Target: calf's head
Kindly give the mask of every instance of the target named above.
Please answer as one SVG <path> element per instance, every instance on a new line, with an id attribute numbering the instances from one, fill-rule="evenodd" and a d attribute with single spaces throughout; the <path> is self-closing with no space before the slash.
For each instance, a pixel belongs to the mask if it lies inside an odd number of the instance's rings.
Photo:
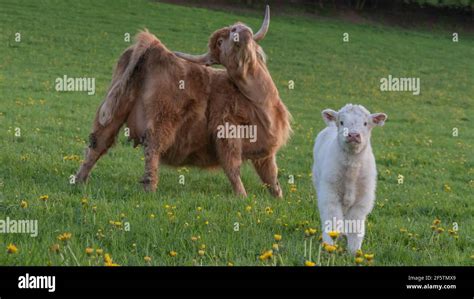
<path id="1" fill-rule="evenodd" d="M 376 113 L 372 114 L 364 107 L 360 105 L 347 104 L 337 112 L 330 109 L 326 109 L 322 111 L 322 117 L 328 126 L 336 125 L 338 133 L 338 142 L 342 149 L 348 152 L 354 153 L 358 153 L 365 149 L 370 140 L 372 129 L 376 126 L 383 126 L 387 116 L 385 113 Z"/>
<path id="2" fill-rule="evenodd" d="M 209 40 L 207 53 L 200 55 L 193 55 L 179 52 L 175 52 L 176 56 L 180 57 L 186 60 L 197 63 L 206 65 L 221 64 L 228 69 L 237 69 L 249 64 L 260 62 L 265 63 L 265 55 L 262 48 L 256 43 L 264 38 L 269 28 L 270 16 L 269 6 L 267 4 L 266 8 L 264 20 L 262 25 L 258 32 L 254 34 L 251 28 L 244 24 L 239 22 L 235 24 L 218 30 L 213 33 Z"/>

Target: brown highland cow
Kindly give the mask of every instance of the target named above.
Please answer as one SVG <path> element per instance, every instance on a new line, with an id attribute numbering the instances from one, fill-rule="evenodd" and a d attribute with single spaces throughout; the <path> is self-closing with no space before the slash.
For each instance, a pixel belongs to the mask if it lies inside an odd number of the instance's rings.
<path id="1" fill-rule="evenodd" d="M 258 174 L 274 196 L 281 197 L 282 193 L 277 177 L 276 152 L 288 140 L 290 132 L 290 115 L 282 101 L 266 67 L 265 54 L 257 42 L 265 36 L 269 26 L 269 8 L 267 7 L 262 28 L 254 35 L 250 28 L 240 23 L 218 30 L 209 39 L 209 53 L 199 56 L 171 52 L 153 35 L 144 31 L 137 35 L 135 44 L 125 51 L 118 61 L 107 96 L 97 111 L 85 159 L 76 176 L 76 182 L 85 182 L 98 159 L 112 146 L 121 127 L 125 122 L 135 146 L 143 144 L 145 156 L 145 173 L 142 182 L 146 191 L 155 191 L 158 183 L 158 169 L 160 163 L 175 166 L 191 165 L 203 168 L 221 166 L 231 183 L 236 194 L 247 196 L 240 177 L 240 167 L 243 161 L 251 160 Z M 217 132 L 228 125 L 256 128 L 256 139 L 242 138 L 220 138 Z M 206 67 L 213 64 L 223 64 L 227 70 L 223 70 Z"/>

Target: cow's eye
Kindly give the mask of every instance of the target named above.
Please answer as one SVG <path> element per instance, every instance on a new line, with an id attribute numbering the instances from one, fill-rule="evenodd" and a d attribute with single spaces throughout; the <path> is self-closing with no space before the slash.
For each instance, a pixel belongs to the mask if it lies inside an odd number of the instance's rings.
<path id="1" fill-rule="evenodd" d="M 343 125 L 344 124 L 343 121 L 340 121 L 340 125 Z"/>
<path id="2" fill-rule="evenodd" d="M 364 126 L 367 126 L 367 122 L 366 123 L 365 121 Z"/>
<path id="3" fill-rule="evenodd" d="M 220 47 L 223 41 L 224 40 L 220 39 L 217 41 L 217 45 Z"/>

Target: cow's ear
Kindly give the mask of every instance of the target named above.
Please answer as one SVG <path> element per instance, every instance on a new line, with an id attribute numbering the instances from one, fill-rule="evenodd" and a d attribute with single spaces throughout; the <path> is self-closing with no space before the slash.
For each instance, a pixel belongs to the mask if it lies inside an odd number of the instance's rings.
<path id="1" fill-rule="evenodd" d="M 388 116 L 384 113 L 373 113 L 375 114 L 371 114 L 370 117 L 374 125 L 381 126 L 383 126 Z"/>
<path id="2" fill-rule="evenodd" d="M 322 111 L 322 115 L 323 119 L 328 126 L 332 123 L 330 122 L 335 122 L 337 118 L 337 112 L 331 109 L 326 109 Z"/>

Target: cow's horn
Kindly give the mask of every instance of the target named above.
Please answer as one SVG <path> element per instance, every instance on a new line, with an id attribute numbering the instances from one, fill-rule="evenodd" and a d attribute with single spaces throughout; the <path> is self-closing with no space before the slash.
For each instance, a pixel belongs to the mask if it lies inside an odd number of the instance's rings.
<path id="1" fill-rule="evenodd" d="M 268 30 L 270 22 L 270 8 L 268 4 L 266 7 L 264 20 L 261 27 L 257 33 L 255 35 L 254 33 L 253 39 L 258 42 L 264 38 Z"/>
<path id="2" fill-rule="evenodd" d="M 174 53 L 176 56 L 188 61 L 209 66 L 215 64 L 215 63 L 211 57 L 210 53 L 207 53 L 199 55 L 193 55 L 185 53 L 179 52 L 174 52 Z"/>

